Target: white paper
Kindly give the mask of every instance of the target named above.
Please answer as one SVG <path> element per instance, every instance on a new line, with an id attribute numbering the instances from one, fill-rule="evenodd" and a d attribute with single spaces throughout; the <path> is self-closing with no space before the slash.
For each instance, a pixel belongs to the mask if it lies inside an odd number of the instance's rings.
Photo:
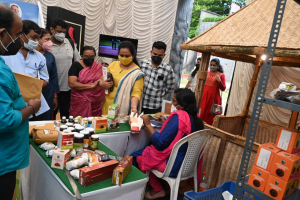
<path id="1" fill-rule="evenodd" d="M 224 191 L 222 194 L 222 195 L 224 199 L 225 200 L 232 200 L 233 199 L 233 195 L 229 192 L 228 191 Z"/>
<path id="2" fill-rule="evenodd" d="M 283 150 L 287 150 L 291 139 L 292 132 L 286 130 L 282 130 L 281 133 L 279 141 L 277 147 L 283 149 Z"/>
<path id="3" fill-rule="evenodd" d="M 264 169 L 267 169 L 268 164 L 270 159 L 271 153 L 271 152 L 267 150 L 262 148 L 260 151 L 260 152 L 256 165 Z"/>
<path id="4" fill-rule="evenodd" d="M 107 68 L 106 67 L 102 67 L 103 75 L 103 79 L 104 81 L 107 80 Z M 109 93 L 107 88 L 106 90 L 105 88 L 105 94 L 107 95 Z"/>

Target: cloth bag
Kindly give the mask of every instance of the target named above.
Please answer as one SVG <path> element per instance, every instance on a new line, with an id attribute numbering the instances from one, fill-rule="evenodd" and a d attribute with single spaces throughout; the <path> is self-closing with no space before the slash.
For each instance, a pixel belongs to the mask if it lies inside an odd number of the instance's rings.
<path id="1" fill-rule="evenodd" d="M 31 132 L 32 132 L 33 141 L 37 144 L 43 144 L 45 142 L 51 142 L 56 144 L 58 139 L 58 131 L 54 130 L 37 129 L 33 128 Z"/>
<path id="2" fill-rule="evenodd" d="M 31 99 L 41 99 L 41 96 L 43 84 L 43 80 L 29 76 L 24 74 L 18 73 L 14 73 L 16 79 L 18 83 L 20 90 L 21 93 L 25 102 L 27 102 Z"/>

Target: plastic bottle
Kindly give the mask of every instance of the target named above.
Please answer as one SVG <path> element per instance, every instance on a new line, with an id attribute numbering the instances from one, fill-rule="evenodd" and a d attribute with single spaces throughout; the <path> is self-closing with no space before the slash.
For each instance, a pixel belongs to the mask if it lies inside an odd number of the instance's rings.
<path id="1" fill-rule="evenodd" d="M 199 189 L 200 192 L 204 191 L 208 189 L 208 185 L 206 181 L 206 172 L 203 172 L 202 175 L 202 179 L 200 185 L 200 191 Z"/>

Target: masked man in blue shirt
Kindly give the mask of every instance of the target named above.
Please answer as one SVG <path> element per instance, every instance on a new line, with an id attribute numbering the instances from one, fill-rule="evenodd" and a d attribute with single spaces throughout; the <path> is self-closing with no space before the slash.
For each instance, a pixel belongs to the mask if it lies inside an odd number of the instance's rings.
<path id="1" fill-rule="evenodd" d="M 23 20 L 23 32 L 20 36 L 21 43 L 22 45 L 20 51 L 14 56 L 4 56 L 3 58 L 5 62 L 13 72 L 25 74 L 33 77 L 42 79 L 44 81 L 43 88 L 44 88 L 48 85 L 49 77 L 46 64 L 46 59 L 42 54 L 35 50 L 38 45 L 38 41 L 40 37 L 41 32 L 41 28 L 34 22 L 29 20 Z M 30 121 L 39 121 L 43 120 L 43 115 L 41 115 L 50 109 L 43 95 L 41 95 L 41 108 L 34 118 L 31 118 Z"/>
<path id="2" fill-rule="evenodd" d="M 29 165 L 29 125 L 28 120 L 29 116 L 37 112 L 40 108 L 41 104 L 41 100 L 29 100 L 27 106 L 26 105 L 20 92 L 19 86 L 11 69 L 7 66 L 2 58 L 2 55 L 15 55 L 21 47 L 20 37 L 18 36 L 22 34 L 22 22 L 18 15 L 13 12 L 10 8 L 0 4 L 0 109 L 1 107 L 0 116 L 0 188 L 1 200 L 11 200 L 13 197 L 16 181 L 16 170 L 24 168 Z"/>

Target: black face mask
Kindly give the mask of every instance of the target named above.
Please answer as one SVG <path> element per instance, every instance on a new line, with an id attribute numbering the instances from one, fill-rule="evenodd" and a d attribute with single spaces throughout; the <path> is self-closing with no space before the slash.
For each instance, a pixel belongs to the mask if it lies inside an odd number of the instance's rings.
<path id="1" fill-rule="evenodd" d="M 151 58 L 153 63 L 158 65 L 162 62 L 162 58 L 158 56 L 152 56 Z"/>
<path id="2" fill-rule="evenodd" d="M 83 59 L 84 64 L 87 66 L 91 66 L 94 62 L 95 59 L 93 58 L 87 58 Z"/>
<path id="3" fill-rule="evenodd" d="M 201 64 L 196 64 L 196 69 L 199 69 L 200 65 Z"/>
<path id="4" fill-rule="evenodd" d="M 5 51 L 3 55 L 6 56 L 12 55 L 16 55 L 20 49 L 22 45 L 21 42 L 20 38 L 19 37 L 15 40 L 13 41 L 15 42 L 12 42 L 6 47 L 7 51 Z"/>

